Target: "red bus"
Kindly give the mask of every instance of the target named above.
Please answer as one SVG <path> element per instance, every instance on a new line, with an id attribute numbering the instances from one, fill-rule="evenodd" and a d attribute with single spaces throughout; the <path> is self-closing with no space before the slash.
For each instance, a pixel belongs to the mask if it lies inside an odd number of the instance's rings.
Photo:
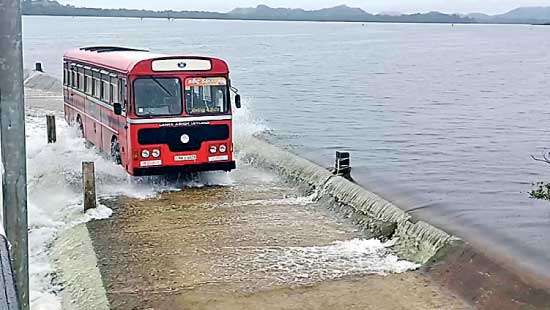
<path id="1" fill-rule="evenodd" d="M 240 97 L 230 83 L 228 66 L 224 61 L 216 58 L 189 56 L 172 56 L 157 54 L 144 50 L 105 46 L 79 48 L 66 52 L 63 59 L 64 73 L 64 109 L 66 121 L 79 127 L 84 139 L 112 157 L 115 162 L 122 165 L 133 176 L 170 174 L 218 170 L 229 171 L 236 168 L 233 153 L 231 92 L 235 93 L 235 107 L 240 108 Z"/>

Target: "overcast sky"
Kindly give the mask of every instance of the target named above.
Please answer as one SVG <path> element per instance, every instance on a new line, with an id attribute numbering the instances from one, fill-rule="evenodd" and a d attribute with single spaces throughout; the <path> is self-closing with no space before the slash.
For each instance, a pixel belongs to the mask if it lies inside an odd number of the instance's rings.
<path id="1" fill-rule="evenodd" d="M 312 9 L 334 6 L 342 4 L 361 8 L 372 13 L 385 12 L 389 11 L 406 13 L 423 12 L 435 10 L 450 13 L 465 13 L 480 12 L 492 14 L 503 13 L 520 6 L 550 6 L 550 0 L 361 0 L 271 0 L 267 1 L 247 0 L 59 0 L 64 4 L 72 4 L 78 6 L 113 8 L 138 8 L 160 10 L 164 9 L 185 10 L 204 10 L 225 12 L 237 7 L 246 7 L 264 4 L 274 7 L 286 7 Z"/>

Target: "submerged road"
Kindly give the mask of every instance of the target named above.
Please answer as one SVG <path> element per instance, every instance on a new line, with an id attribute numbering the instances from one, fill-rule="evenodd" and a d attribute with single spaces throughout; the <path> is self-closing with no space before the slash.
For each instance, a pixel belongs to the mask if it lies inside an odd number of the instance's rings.
<path id="1" fill-rule="evenodd" d="M 409 263 L 398 264 L 387 249 L 374 240 L 361 240 L 361 235 L 354 226 L 334 216 L 269 173 L 244 165 L 230 176 L 234 183 L 228 186 L 190 187 L 178 192 L 163 193 L 157 198 L 143 200 L 119 198 L 107 203 L 115 212 L 110 219 L 87 223 L 110 305 L 114 309 L 464 309 L 468 307 L 432 284 L 423 276 L 413 272 L 385 276 L 375 274 L 386 271 L 402 271 Z"/>
<path id="2" fill-rule="evenodd" d="M 269 172 L 248 165 L 241 161 L 238 169 L 230 174 L 208 174 L 193 182 L 172 182 L 182 190 L 160 193 L 153 198 L 141 199 L 120 196 L 102 201 L 114 211 L 111 218 L 85 223 L 91 244 L 75 234 L 67 239 L 72 242 L 54 242 L 56 261 L 62 260 L 70 264 L 57 264 L 59 271 L 58 285 L 68 287 L 60 292 L 66 309 L 77 308 L 78 300 L 89 298 L 88 291 L 104 291 L 111 309 L 173 310 L 178 309 L 442 309 L 469 309 L 469 306 L 430 280 L 427 275 L 415 270 L 417 266 L 393 256 L 390 244 L 384 244 L 377 240 L 366 240 L 357 227 L 318 204 L 313 199 Z M 39 116 L 53 112 L 59 115 L 63 105 L 57 86 L 39 78 L 27 82 L 26 104 L 30 115 Z M 91 282 L 88 270 L 95 268 L 95 254 L 101 280 Z M 101 169 L 97 174 L 98 182 L 113 179 Z M 113 187 L 113 184 L 100 184 L 99 189 Z M 94 285 L 103 286 L 104 290 L 88 289 Z M 141 179 L 143 188 L 151 179 Z"/>

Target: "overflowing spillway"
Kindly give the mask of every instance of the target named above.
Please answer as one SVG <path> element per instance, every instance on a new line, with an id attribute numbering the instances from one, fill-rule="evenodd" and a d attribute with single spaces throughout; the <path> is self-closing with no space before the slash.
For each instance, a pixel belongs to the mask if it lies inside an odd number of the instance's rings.
<path id="1" fill-rule="evenodd" d="M 272 208 L 284 206 L 290 210 L 299 210 L 315 203 L 316 195 L 302 196 L 297 193 L 290 194 L 280 190 L 285 187 L 272 172 L 260 172 L 248 165 L 248 159 L 243 152 L 241 164 L 249 168 L 237 170 L 236 174 L 208 173 L 187 181 L 173 181 L 161 177 L 131 178 L 123 170 L 93 148 L 87 147 L 76 129 L 69 126 L 63 121 L 62 104 L 59 82 L 44 74 L 34 73 L 26 80 L 26 97 L 27 113 L 26 117 L 28 169 L 31 306 L 33 310 L 62 308 L 62 291 L 69 292 L 67 278 L 59 274 L 60 265 L 67 266 L 60 257 L 52 254 L 52 247 L 57 254 L 72 250 L 77 252 L 86 250 L 77 245 L 83 242 L 59 237 L 69 232 L 72 238 L 85 235 L 71 232 L 82 224 L 94 220 L 106 219 L 112 216 L 114 210 L 104 204 L 86 213 L 82 213 L 81 166 L 82 161 L 94 161 L 96 172 L 97 190 L 101 201 L 123 197 L 144 201 L 155 200 L 161 192 L 200 190 L 207 196 L 212 186 L 224 188 L 252 188 L 248 181 L 260 177 L 264 191 L 270 193 L 267 198 L 256 197 L 250 193 L 244 195 L 237 201 L 226 199 L 215 203 L 216 207 L 238 208 L 245 212 L 262 207 L 265 213 Z M 235 248 L 248 255 L 236 255 L 233 263 L 237 271 L 246 273 L 247 268 L 269 272 L 281 283 L 309 283 L 351 275 L 371 273 L 401 272 L 417 268 L 418 264 L 402 261 L 393 254 L 392 243 L 362 239 L 360 231 L 354 232 L 350 225 L 351 231 L 325 239 L 315 239 L 301 244 L 243 247 Z M 250 139 L 252 134 L 265 129 L 245 108 L 236 117 L 236 137 L 243 141 Z M 57 118 L 57 144 L 47 144 L 45 114 L 54 114 Z M 79 265 L 72 265 L 71 276 L 80 277 Z M 295 225 L 291 218 L 289 222 L 280 223 L 291 228 Z M 205 204 L 214 198 L 204 197 Z M 60 248 L 60 244 L 74 249 Z M 305 216 L 309 211 L 298 211 Z M 52 262 L 52 255 L 58 257 Z"/>

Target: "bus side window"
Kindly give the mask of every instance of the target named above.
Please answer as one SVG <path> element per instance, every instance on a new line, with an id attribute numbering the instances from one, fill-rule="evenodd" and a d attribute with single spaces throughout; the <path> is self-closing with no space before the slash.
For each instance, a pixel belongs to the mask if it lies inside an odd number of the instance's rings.
<path id="1" fill-rule="evenodd" d="M 87 80 L 86 71 L 87 70 L 83 69 L 83 73 L 82 86 L 82 90 L 85 94 L 87 91 Z"/>
<path id="2" fill-rule="evenodd" d="M 100 73 L 96 71 L 94 71 L 93 74 L 93 81 L 94 85 L 93 90 L 93 96 L 98 99 L 100 98 L 100 91 L 101 87 L 100 78 Z"/>
<path id="3" fill-rule="evenodd" d="M 104 82 L 101 78 L 100 83 L 100 100 L 104 100 L 105 95 L 104 92 Z"/>
<path id="4" fill-rule="evenodd" d="M 68 84 L 68 66 L 66 62 L 64 62 L 64 70 L 63 81 L 63 85 L 67 86 Z"/>
<path id="5" fill-rule="evenodd" d="M 73 89 L 76 85 L 75 76 L 75 69 L 74 65 L 71 65 L 70 74 L 71 82 L 70 80 L 70 85 Z"/>
<path id="6" fill-rule="evenodd" d="M 80 67 L 81 68 L 77 68 L 77 84 L 78 90 L 83 91 L 84 89 L 84 69 Z"/>
<path id="7" fill-rule="evenodd" d="M 106 103 L 110 103 L 109 92 L 110 79 L 108 75 L 104 74 L 102 74 L 101 77 L 101 100 Z"/>
<path id="8" fill-rule="evenodd" d="M 109 103 L 113 103 L 114 101 L 114 88 L 113 84 L 109 83 Z"/>
<path id="9" fill-rule="evenodd" d="M 94 98 L 96 93 L 95 91 L 95 87 L 96 83 L 95 77 L 94 79 L 92 75 L 91 82 L 92 83 L 91 94 Z"/>
<path id="10" fill-rule="evenodd" d="M 118 81 L 118 93 L 119 101 L 122 105 L 123 111 L 127 111 L 127 89 L 126 80 L 121 78 L 119 78 Z"/>
<path id="11" fill-rule="evenodd" d="M 92 95 L 93 85 L 92 81 L 93 81 L 92 77 L 92 73 L 91 70 L 87 69 L 86 68 L 85 75 L 85 91 L 88 95 Z"/>
<path id="12" fill-rule="evenodd" d="M 110 95 L 111 103 L 120 103 L 119 99 L 118 98 L 118 93 L 117 88 L 118 90 L 117 83 L 117 79 L 114 77 L 110 77 Z"/>
<path id="13" fill-rule="evenodd" d="M 74 69 L 75 81 L 74 88 L 77 89 L 79 88 L 80 81 L 79 80 L 78 67 L 75 67 Z"/>

